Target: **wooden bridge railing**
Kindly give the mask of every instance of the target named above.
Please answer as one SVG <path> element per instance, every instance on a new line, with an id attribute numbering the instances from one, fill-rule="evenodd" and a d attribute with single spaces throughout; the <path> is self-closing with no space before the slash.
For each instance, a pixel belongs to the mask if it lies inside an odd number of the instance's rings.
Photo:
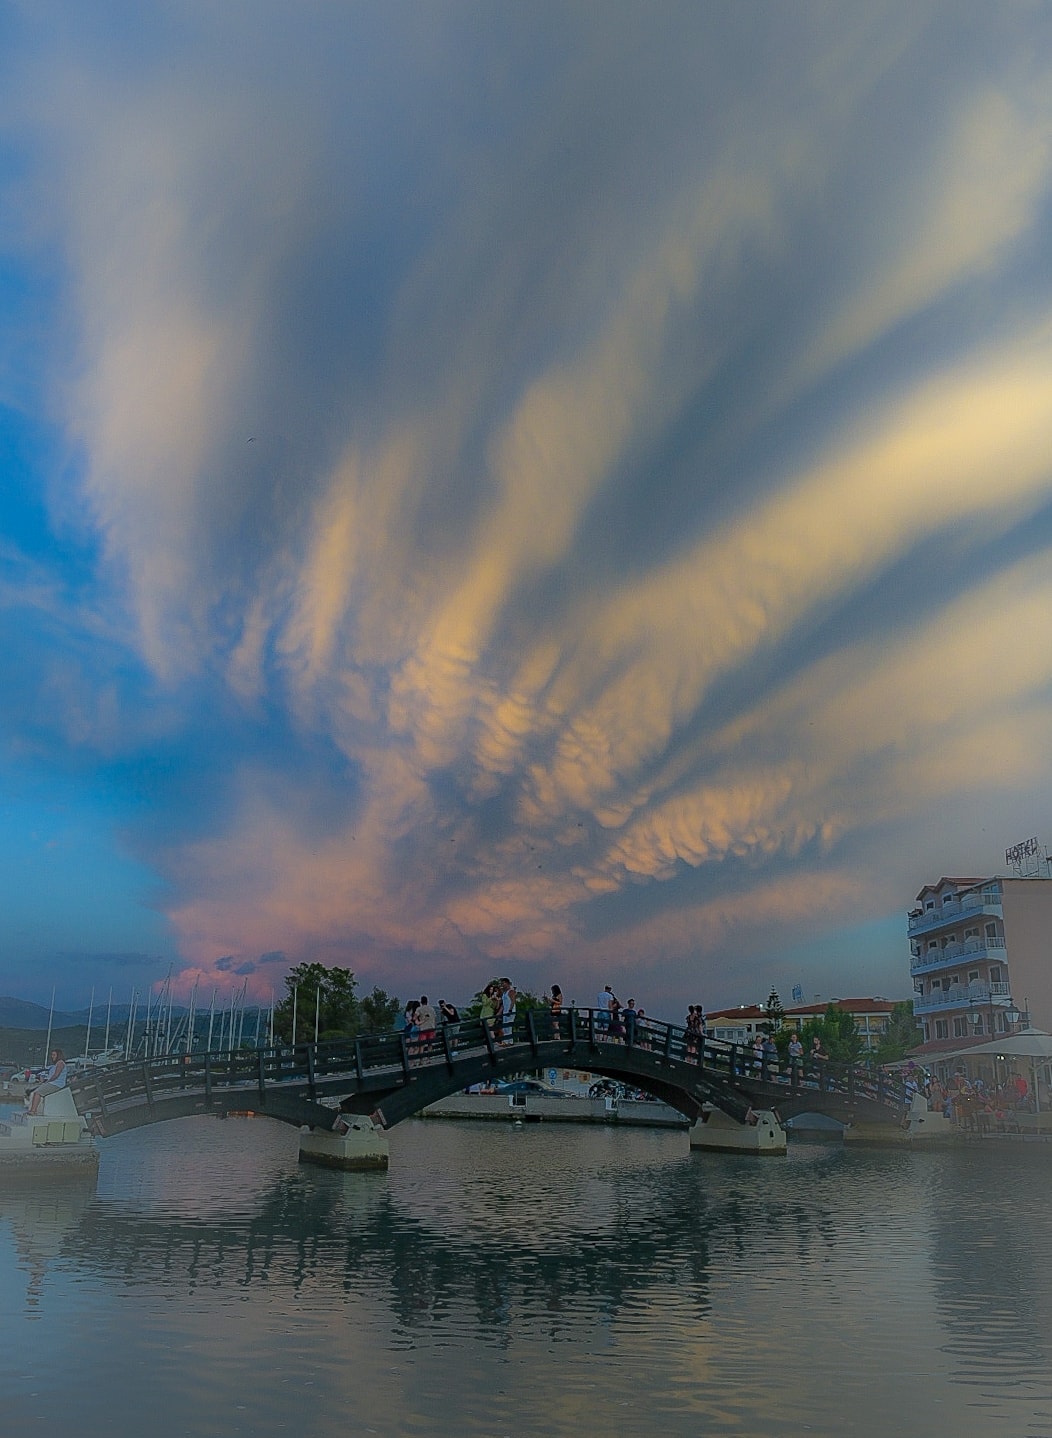
<path id="1" fill-rule="evenodd" d="M 554 1016 L 545 1009 L 517 1013 L 512 1030 L 505 1032 L 500 1021 L 473 1019 L 439 1027 L 428 1041 L 399 1032 L 320 1042 L 206 1053 L 183 1053 L 137 1059 L 81 1072 L 70 1083 L 79 1110 L 105 1118 L 108 1112 L 142 1104 L 149 1108 L 178 1095 L 202 1094 L 208 1108 L 217 1090 L 239 1090 L 245 1094 L 245 1108 L 257 1092 L 261 1103 L 270 1088 L 294 1088 L 314 1099 L 321 1093 L 333 1094 L 346 1077 L 348 1092 L 390 1089 L 411 1082 L 421 1071 L 443 1066 L 451 1076 L 469 1059 L 487 1058 L 495 1069 L 508 1070 L 504 1052 L 523 1069 L 553 1062 L 552 1045 L 558 1045 L 559 1062 L 586 1069 L 601 1055 L 612 1061 L 615 1045 L 639 1051 L 638 1069 L 660 1069 L 667 1078 L 689 1080 L 692 1071 L 735 1088 L 775 1084 L 795 1095 L 805 1089 L 854 1101 L 862 1098 L 901 1111 L 905 1103 L 904 1085 L 878 1069 L 805 1059 L 795 1063 L 769 1062 L 747 1047 L 710 1039 L 663 1021 L 622 1016 L 613 1022 L 602 1010 L 572 1008 Z"/>

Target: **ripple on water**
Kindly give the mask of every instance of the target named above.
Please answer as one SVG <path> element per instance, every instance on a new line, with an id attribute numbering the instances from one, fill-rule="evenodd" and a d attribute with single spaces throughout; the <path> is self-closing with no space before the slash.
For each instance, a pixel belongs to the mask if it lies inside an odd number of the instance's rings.
<path id="1" fill-rule="evenodd" d="M 955 1438 L 1049 1434 L 1052 1235 L 1043 1166 L 1020 1167 L 1011 1184 L 975 1158 L 794 1148 L 784 1161 L 689 1154 L 682 1132 L 411 1122 L 393 1131 L 390 1175 L 344 1175 L 298 1166 L 295 1131 L 266 1121 L 193 1119 L 125 1135 L 104 1145 L 97 1190 L 17 1203 L 0 1193 L 0 1276 L 11 1299 L 0 1319 L 0 1377 L 15 1435 L 76 1424 L 80 1438 L 119 1431 L 150 1413 L 153 1438 L 210 1438 L 211 1433 L 359 1432 L 576 1437 L 584 1424 L 635 1434 L 954 1433 Z M 64 1358 L 57 1375 L 26 1339 L 26 1317 L 46 1323 Z"/>

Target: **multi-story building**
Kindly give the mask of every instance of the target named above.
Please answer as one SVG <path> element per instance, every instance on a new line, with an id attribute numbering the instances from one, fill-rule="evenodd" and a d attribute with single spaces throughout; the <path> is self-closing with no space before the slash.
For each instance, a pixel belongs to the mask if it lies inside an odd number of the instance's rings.
<path id="1" fill-rule="evenodd" d="M 921 889 L 908 919 L 915 1012 L 925 1039 L 915 1053 L 929 1058 L 1014 1032 L 1023 1021 L 1045 1027 L 1052 1016 L 1052 878 L 1044 876 L 1017 878 L 943 878 Z"/>

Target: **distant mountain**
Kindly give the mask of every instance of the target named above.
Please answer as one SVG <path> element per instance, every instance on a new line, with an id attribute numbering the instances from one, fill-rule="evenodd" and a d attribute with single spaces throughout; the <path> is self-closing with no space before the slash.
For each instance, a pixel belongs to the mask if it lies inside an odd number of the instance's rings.
<path id="1" fill-rule="evenodd" d="M 36 1030 L 46 1030 L 49 1022 L 49 1007 L 10 997 L 0 997 L 0 1027 Z M 74 1026 L 78 1021 L 75 1016 L 56 1010 L 52 1018 L 53 1027 L 57 1028 Z"/>

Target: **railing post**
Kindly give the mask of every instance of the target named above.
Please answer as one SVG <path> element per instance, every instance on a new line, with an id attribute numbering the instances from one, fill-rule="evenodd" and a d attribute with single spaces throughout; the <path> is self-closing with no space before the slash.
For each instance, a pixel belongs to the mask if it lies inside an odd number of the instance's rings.
<path id="1" fill-rule="evenodd" d="M 363 1079 L 363 1069 L 361 1039 L 355 1037 L 354 1044 L 355 1070 L 357 1080 L 360 1086 Z"/>
<path id="2" fill-rule="evenodd" d="M 589 1009 L 589 1044 L 593 1049 L 597 1047 L 595 1016 L 595 1009 Z"/>
<path id="3" fill-rule="evenodd" d="M 316 1101 L 317 1094 L 316 1089 L 316 1079 L 315 1054 L 314 1045 L 308 1044 L 306 1047 L 308 1088 L 312 1101 Z"/>
<path id="4" fill-rule="evenodd" d="M 490 1025 L 484 1018 L 482 1021 L 483 1034 L 491 1063 L 495 1067 L 497 1067 L 497 1056 Z"/>
<path id="5" fill-rule="evenodd" d="M 574 1007 L 569 1010 L 569 1025 L 570 1053 L 572 1053 L 577 1041 L 577 1009 Z"/>
<path id="6" fill-rule="evenodd" d="M 735 1042 L 730 1045 L 729 1058 L 729 1075 L 732 1079 L 738 1076 L 737 1056 L 738 1052 L 738 1046 Z"/>
<path id="7" fill-rule="evenodd" d="M 400 1034 L 401 1046 L 401 1054 L 403 1071 L 406 1079 L 410 1079 L 410 1061 L 408 1043 L 404 1029 Z"/>
<path id="8" fill-rule="evenodd" d="M 535 1057 L 538 1050 L 538 1045 L 535 1022 L 535 1010 L 529 1009 L 526 1014 L 527 1035 L 531 1050 Z"/>
<path id="9" fill-rule="evenodd" d="M 671 1062 L 671 1050 L 673 1034 L 672 1024 L 666 1023 L 666 1032 L 664 1048 L 664 1058 L 666 1062 Z"/>

